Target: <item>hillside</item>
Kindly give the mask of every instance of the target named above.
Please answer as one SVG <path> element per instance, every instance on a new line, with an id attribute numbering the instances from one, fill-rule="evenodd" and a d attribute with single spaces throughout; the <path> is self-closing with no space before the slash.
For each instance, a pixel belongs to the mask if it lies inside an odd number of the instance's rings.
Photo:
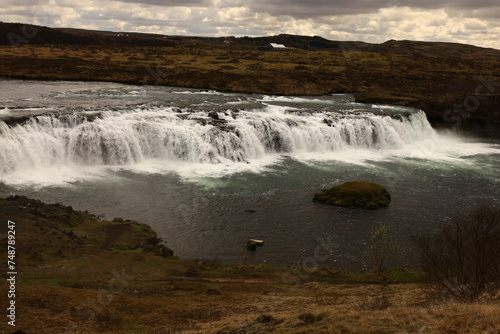
<path id="1" fill-rule="evenodd" d="M 476 59 L 498 61 L 500 60 L 500 50 L 489 48 L 475 47 L 477 46 L 456 43 L 434 42 L 428 42 L 401 40 L 401 41 L 391 40 L 384 43 L 369 46 L 369 51 L 373 52 L 388 53 L 394 53 L 418 55 L 425 57 L 435 57 L 452 58 L 464 60 L 471 60 Z"/>
<path id="2" fill-rule="evenodd" d="M 462 304 L 448 300 L 444 294 L 435 294 L 421 281 L 425 279 L 421 273 L 406 268 L 390 269 L 381 278 L 370 271 L 355 273 L 332 268 L 322 267 L 305 269 L 300 267 L 277 268 L 266 265 L 234 265 L 228 266 L 195 260 L 185 260 L 160 252 L 155 232 L 146 225 L 120 218 L 106 222 L 89 213 L 77 211 L 60 204 L 46 204 L 19 195 L 0 200 L 0 219 L 15 221 L 17 277 L 15 286 L 17 315 L 16 326 L 1 333 L 99 333 L 112 334 L 143 333 L 216 333 L 220 334 L 257 333 L 309 333 L 313 334 L 386 333 L 474 333 L 495 334 L 500 326 L 498 315 L 500 306 L 498 297 L 488 297 L 478 302 Z M 2 223 L 0 230 L 2 237 L 2 252 L 6 255 L 7 225 Z M 0 286 L 2 305 L 6 305 L 7 284 Z M 9 278 L 4 272 L 3 279 Z"/>
<path id="3" fill-rule="evenodd" d="M 16 23 L 4 23 L 0 22 L 0 45 L 17 46 L 24 44 L 37 45 L 65 45 L 94 46 L 102 45 L 103 46 L 158 46 L 171 47 L 176 45 L 172 39 L 157 35 L 139 34 L 128 34 L 127 38 L 117 38 L 118 33 L 101 31 L 96 31 L 77 29 L 61 28 L 57 29 L 53 28 L 31 25 Z"/>
<path id="4" fill-rule="evenodd" d="M 423 109 L 434 126 L 451 128 L 478 136 L 500 137 L 500 50 L 490 49 L 454 43 L 401 41 L 392 40 L 381 44 L 354 42 L 331 41 L 318 36 L 281 35 L 269 37 L 255 37 L 229 38 L 236 42 L 229 45 L 222 42 L 227 38 L 209 38 L 95 31 L 72 29 L 57 29 L 17 24 L 0 23 L 0 78 L 112 81 L 139 84 L 152 84 L 201 88 L 232 92 L 296 95 L 319 95 L 337 93 L 354 93 L 358 102 L 400 104 Z M 291 52 L 265 52 L 256 50 L 271 42 L 282 43 L 291 48 Z"/>

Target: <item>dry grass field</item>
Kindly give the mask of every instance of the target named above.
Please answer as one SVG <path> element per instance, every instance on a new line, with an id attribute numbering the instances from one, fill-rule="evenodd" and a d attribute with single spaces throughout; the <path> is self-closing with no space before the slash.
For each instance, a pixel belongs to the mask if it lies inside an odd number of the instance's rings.
<path id="1" fill-rule="evenodd" d="M 393 284 L 385 286 L 378 284 L 336 284 L 309 282 L 295 288 L 261 279 L 246 281 L 241 277 L 228 280 L 200 277 L 193 279 L 158 274 L 157 276 L 143 277 L 137 276 L 123 287 L 110 290 L 108 284 L 91 279 L 85 284 L 68 281 L 57 284 L 38 280 L 20 285 L 18 328 L 28 333 L 323 333 L 478 333 L 497 334 L 500 328 L 498 299 L 495 303 L 477 302 L 468 304 L 452 302 L 438 302 L 426 296 L 425 291 L 417 284 Z"/>

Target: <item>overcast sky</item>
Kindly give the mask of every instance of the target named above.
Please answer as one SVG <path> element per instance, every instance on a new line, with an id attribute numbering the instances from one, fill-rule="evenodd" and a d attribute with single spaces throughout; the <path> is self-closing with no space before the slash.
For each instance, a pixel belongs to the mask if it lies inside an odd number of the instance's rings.
<path id="1" fill-rule="evenodd" d="M 301 0 L 114 0 L 2 0 L 0 11 L 0 21 L 30 23 L 53 27 L 67 27 L 119 31 L 147 32 L 174 35 L 221 36 L 260 36 L 284 33 L 307 35 L 317 35 L 334 40 L 358 40 L 368 42 L 383 42 L 390 39 L 401 39 L 456 42 L 500 49 L 500 0 Z"/>

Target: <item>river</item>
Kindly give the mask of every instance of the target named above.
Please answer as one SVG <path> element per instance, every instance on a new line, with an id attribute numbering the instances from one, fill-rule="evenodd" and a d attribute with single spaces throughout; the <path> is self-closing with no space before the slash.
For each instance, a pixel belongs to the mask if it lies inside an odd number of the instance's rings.
<path id="1" fill-rule="evenodd" d="M 0 84 L 0 196 L 19 194 L 49 202 L 58 202 L 108 218 L 122 217 L 149 224 L 180 257 L 211 260 L 221 263 L 267 263 L 273 265 L 305 264 L 315 257 L 314 264 L 360 270 L 372 266 L 366 250 L 370 242 L 370 233 L 382 223 L 398 241 L 398 250 L 388 264 L 417 266 L 417 262 L 409 238 L 413 234 L 431 230 L 458 211 L 484 199 L 500 200 L 500 141 L 458 137 L 451 133 L 438 133 L 430 126 L 423 111 L 402 107 L 355 103 L 351 95 L 337 95 L 314 97 L 293 97 L 235 94 L 171 87 L 122 85 L 113 83 L 49 82 L 2 80 Z M 371 181 L 385 186 L 393 198 L 388 208 L 374 211 L 328 206 L 311 202 L 314 193 L 326 187 L 354 180 Z M 245 247 L 248 238 L 264 239 L 264 246 L 251 253 Z M 326 256 L 315 256 L 315 248 L 326 241 L 333 245 Z"/>

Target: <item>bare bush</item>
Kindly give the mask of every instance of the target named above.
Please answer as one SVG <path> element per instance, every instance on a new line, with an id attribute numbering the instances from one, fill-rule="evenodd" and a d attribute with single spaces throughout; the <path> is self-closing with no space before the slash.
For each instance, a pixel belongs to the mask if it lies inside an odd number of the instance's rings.
<path id="1" fill-rule="evenodd" d="M 495 290 L 500 287 L 500 208 L 491 203 L 483 203 L 466 212 L 459 212 L 447 222 L 441 225 L 434 234 L 415 236 L 413 240 L 420 254 L 422 269 L 426 272 L 451 294 L 457 297 L 467 299 L 473 299 L 490 289 Z"/>
<path id="2" fill-rule="evenodd" d="M 371 243 L 370 243 L 367 251 L 368 255 L 372 258 L 373 263 L 375 267 L 375 272 L 379 275 L 383 274 L 384 269 L 384 265 L 387 259 L 397 251 L 397 245 L 395 240 L 388 230 L 386 225 L 382 224 L 372 231 L 371 236 Z"/>

